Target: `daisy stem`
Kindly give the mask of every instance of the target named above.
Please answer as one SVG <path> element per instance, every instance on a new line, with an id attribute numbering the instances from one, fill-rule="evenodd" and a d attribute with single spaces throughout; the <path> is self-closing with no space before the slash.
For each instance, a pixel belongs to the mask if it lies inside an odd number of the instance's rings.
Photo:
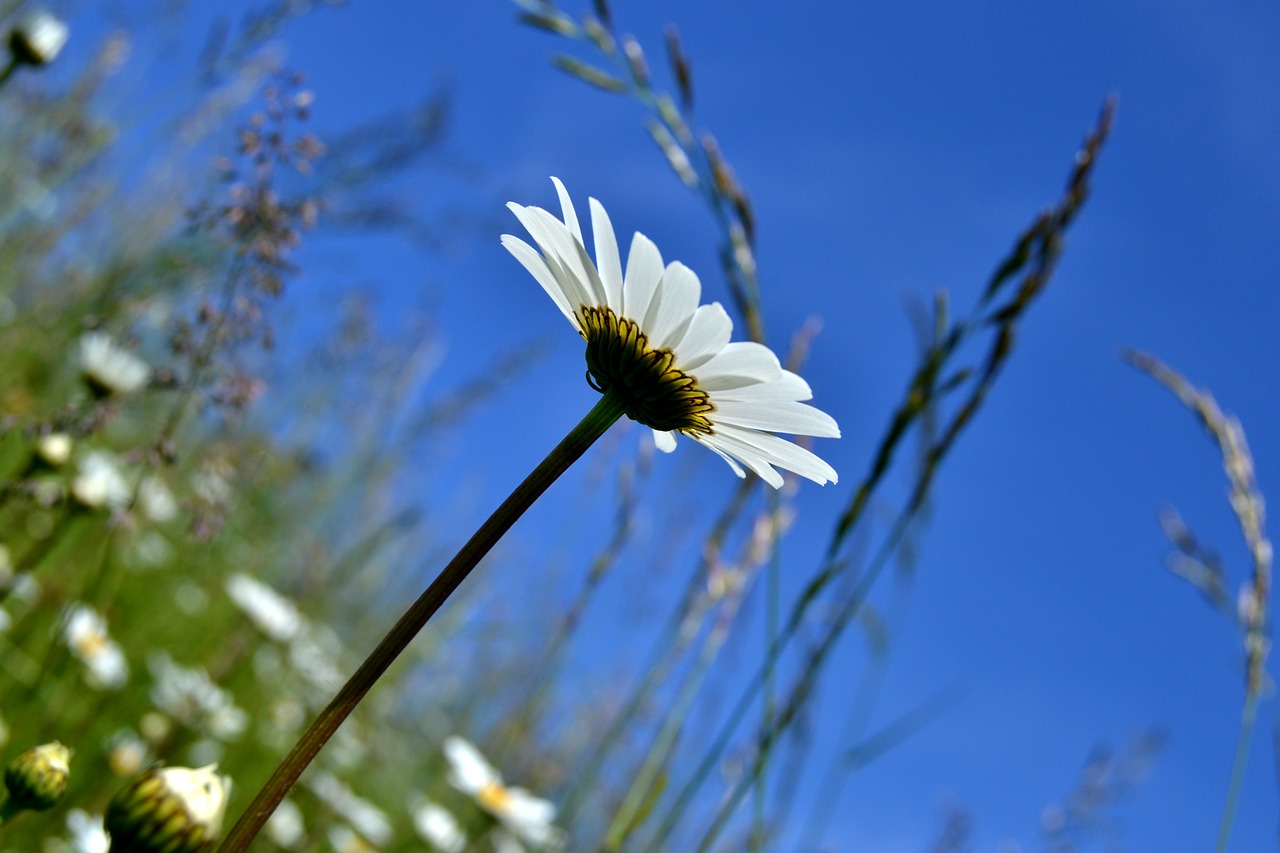
<path id="1" fill-rule="evenodd" d="M 493 546 L 547 488 L 623 415 L 623 401 L 607 392 L 584 418 L 551 452 L 484 523 L 398 621 L 306 731 L 269 778 L 218 849 L 218 853 L 238 853 L 245 850 L 308 765 L 371 688 Z"/>

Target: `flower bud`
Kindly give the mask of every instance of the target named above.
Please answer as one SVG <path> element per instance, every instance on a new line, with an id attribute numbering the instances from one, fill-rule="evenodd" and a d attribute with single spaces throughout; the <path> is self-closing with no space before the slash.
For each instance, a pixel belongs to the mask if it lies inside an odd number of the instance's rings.
<path id="1" fill-rule="evenodd" d="M 126 788 L 114 797 L 106 809 L 105 826 L 112 839 L 112 849 L 134 853 L 205 853 L 212 850 L 219 834 L 231 783 L 229 778 L 216 776 L 216 764 L 197 769 L 153 767 L 139 776 Z"/>
<path id="2" fill-rule="evenodd" d="M 24 17 L 11 32 L 9 38 L 9 46 L 15 62 L 36 66 L 41 66 L 53 61 L 65 45 L 69 36 L 69 30 L 66 24 L 53 14 L 43 11 L 36 11 Z"/>
<path id="3" fill-rule="evenodd" d="M 69 434 L 62 432 L 54 432 L 40 437 L 36 443 L 36 452 L 42 462 L 52 467 L 59 467 L 66 464 L 71 458 L 74 442 Z"/>
<path id="4" fill-rule="evenodd" d="M 42 811 L 54 806 L 66 790 L 69 774 L 70 749 L 55 741 L 28 750 L 20 754 L 5 768 L 4 779 L 9 796 L 6 810 L 12 812 L 25 810 Z"/>

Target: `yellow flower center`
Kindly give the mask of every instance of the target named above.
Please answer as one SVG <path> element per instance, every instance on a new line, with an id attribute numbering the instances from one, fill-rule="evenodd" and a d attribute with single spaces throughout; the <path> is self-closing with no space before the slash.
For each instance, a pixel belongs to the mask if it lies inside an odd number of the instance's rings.
<path id="1" fill-rule="evenodd" d="M 485 784 L 475 795 L 478 803 L 486 809 L 495 814 L 505 814 L 509 813 L 512 797 L 508 790 L 499 783 L 491 781 Z"/>
<path id="2" fill-rule="evenodd" d="M 707 393 L 699 389 L 696 378 L 674 366 L 675 354 L 670 350 L 651 347 L 646 335 L 634 320 L 619 317 L 607 307 L 583 307 L 578 312 L 587 342 L 586 357 L 589 384 L 601 393 L 612 392 L 624 400 L 627 417 L 659 431 L 675 431 L 697 435 L 711 434 L 714 430 L 707 415 L 715 409 Z"/>
<path id="3" fill-rule="evenodd" d="M 102 656 L 106 651 L 109 641 L 104 633 L 96 631 L 91 631 L 75 639 L 74 645 L 84 659 L 91 661 L 95 660 Z"/>

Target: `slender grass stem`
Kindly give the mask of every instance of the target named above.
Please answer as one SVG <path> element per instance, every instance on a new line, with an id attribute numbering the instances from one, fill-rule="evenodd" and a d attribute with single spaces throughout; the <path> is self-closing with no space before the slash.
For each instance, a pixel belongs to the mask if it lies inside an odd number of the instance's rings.
<path id="1" fill-rule="evenodd" d="M 702 649 L 694 667 L 688 672 L 675 700 L 667 712 L 662 725 L 643 763 L 635 775 L 622 804 L 607 830 L 603 849 L 611 852 L 620 850 L 628 835 L 635 828 L 643 812 L 656 794 L 656 785 L 667 764 L 690 711 L 723 643 L 727 629 L 713 628 L 704 641 Z"/>
<path id="2" fill-rule="evenodd" d="M 1242 714 L 1242 718 L 1228 791 L 1221 818 L 1215 849 L 1215 853 L 1226 853 L 1242 789 L 1258 704 L 1258 697 L 1256 693 L 1251 692 L 1246 699 Z"/>
<path id="3" fill-rule="evenodd" d="M 401 617 L 325 709 L 318 716 L 273 773 L 220 846 L 219 853 L 237 853 L 246 849 L 297 779 L 376 682 L 488 552 L 539 496 L 565 471 L 623 414 L 623 402 L 607 392 L 583 419 L 492 514 L 437 577 Z"/>
<path id="4" fill-rule="evenodd" d="M 780 542 L 775 538 L 771 552 L 767 573 L 765 633 L 765 648 L 772 647 L 777 637 L 779 629 L 781 589 L 780 585 L 781 565 Z M 749 848 L 752 853 L 763 851 L 766 831 L 767 789 L 767 755 L 761 757 L 766 763 L 753 790 L 752 828 L 749 839 Z M 765 684 L 761 732 L 761 738 L 773 728 L 776 709 L 776 679 L 771 672 Z M 769 495 L 770 511 L 776 518 L 780 501 L 776 492 Z"/>
<path id="5" fill-rule="evenodd" d="M 652 645 L 645 664 L 640 671 L 644 673 L 640 681 L 634 686 L 607 729 L 597 742 L 586 763 L 575 775 L 575 781 L 563 799 L 560 818 L 567 824 L 572 822 L 585 800 L 595 788 L 606 759 L 617 742 L 634 722 L 645 703 L 674 667 L 696 632 L 691 630 L 682 636 L 682 629 L 695 617 L 700 620 L 704 613 L 696 612 L 700 588 L 705 581 L 712 555 L 719 552 L 732 526 L 741 516 L 761 481 L 756 478 L 748 478 L 741 481 L 727 505 L 718 518 L 702 549 L 702 556 L 690 575 L 679 603 L 672 611 L 665 626 Z"/>

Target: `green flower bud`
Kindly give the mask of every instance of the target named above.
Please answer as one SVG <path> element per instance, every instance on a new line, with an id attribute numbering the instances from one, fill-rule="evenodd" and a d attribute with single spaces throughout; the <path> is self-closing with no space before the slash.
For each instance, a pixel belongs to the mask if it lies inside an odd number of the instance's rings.
<path id="1" fill-rule="evenodd" d="M 205 853 L 212 850 L 219 834 L 231 783 L 229 778 L 216 776 L 216 764 L 197 769 L 153 767 L 139 776 L 109 802 L 105 817 L 105 827 L 112 839 L 112 850 L 126 853 Z"/>
<path id="2" fill-rule="evenodd" d="M 5 768 L 4 779 L 9 795 L 6 811 L 11 813 L 24 810 L 43 811 L 55 806 L 66 790 L 69 774 L 70 749 L 56 741 L 27 750 L 20 754 Z"/>

